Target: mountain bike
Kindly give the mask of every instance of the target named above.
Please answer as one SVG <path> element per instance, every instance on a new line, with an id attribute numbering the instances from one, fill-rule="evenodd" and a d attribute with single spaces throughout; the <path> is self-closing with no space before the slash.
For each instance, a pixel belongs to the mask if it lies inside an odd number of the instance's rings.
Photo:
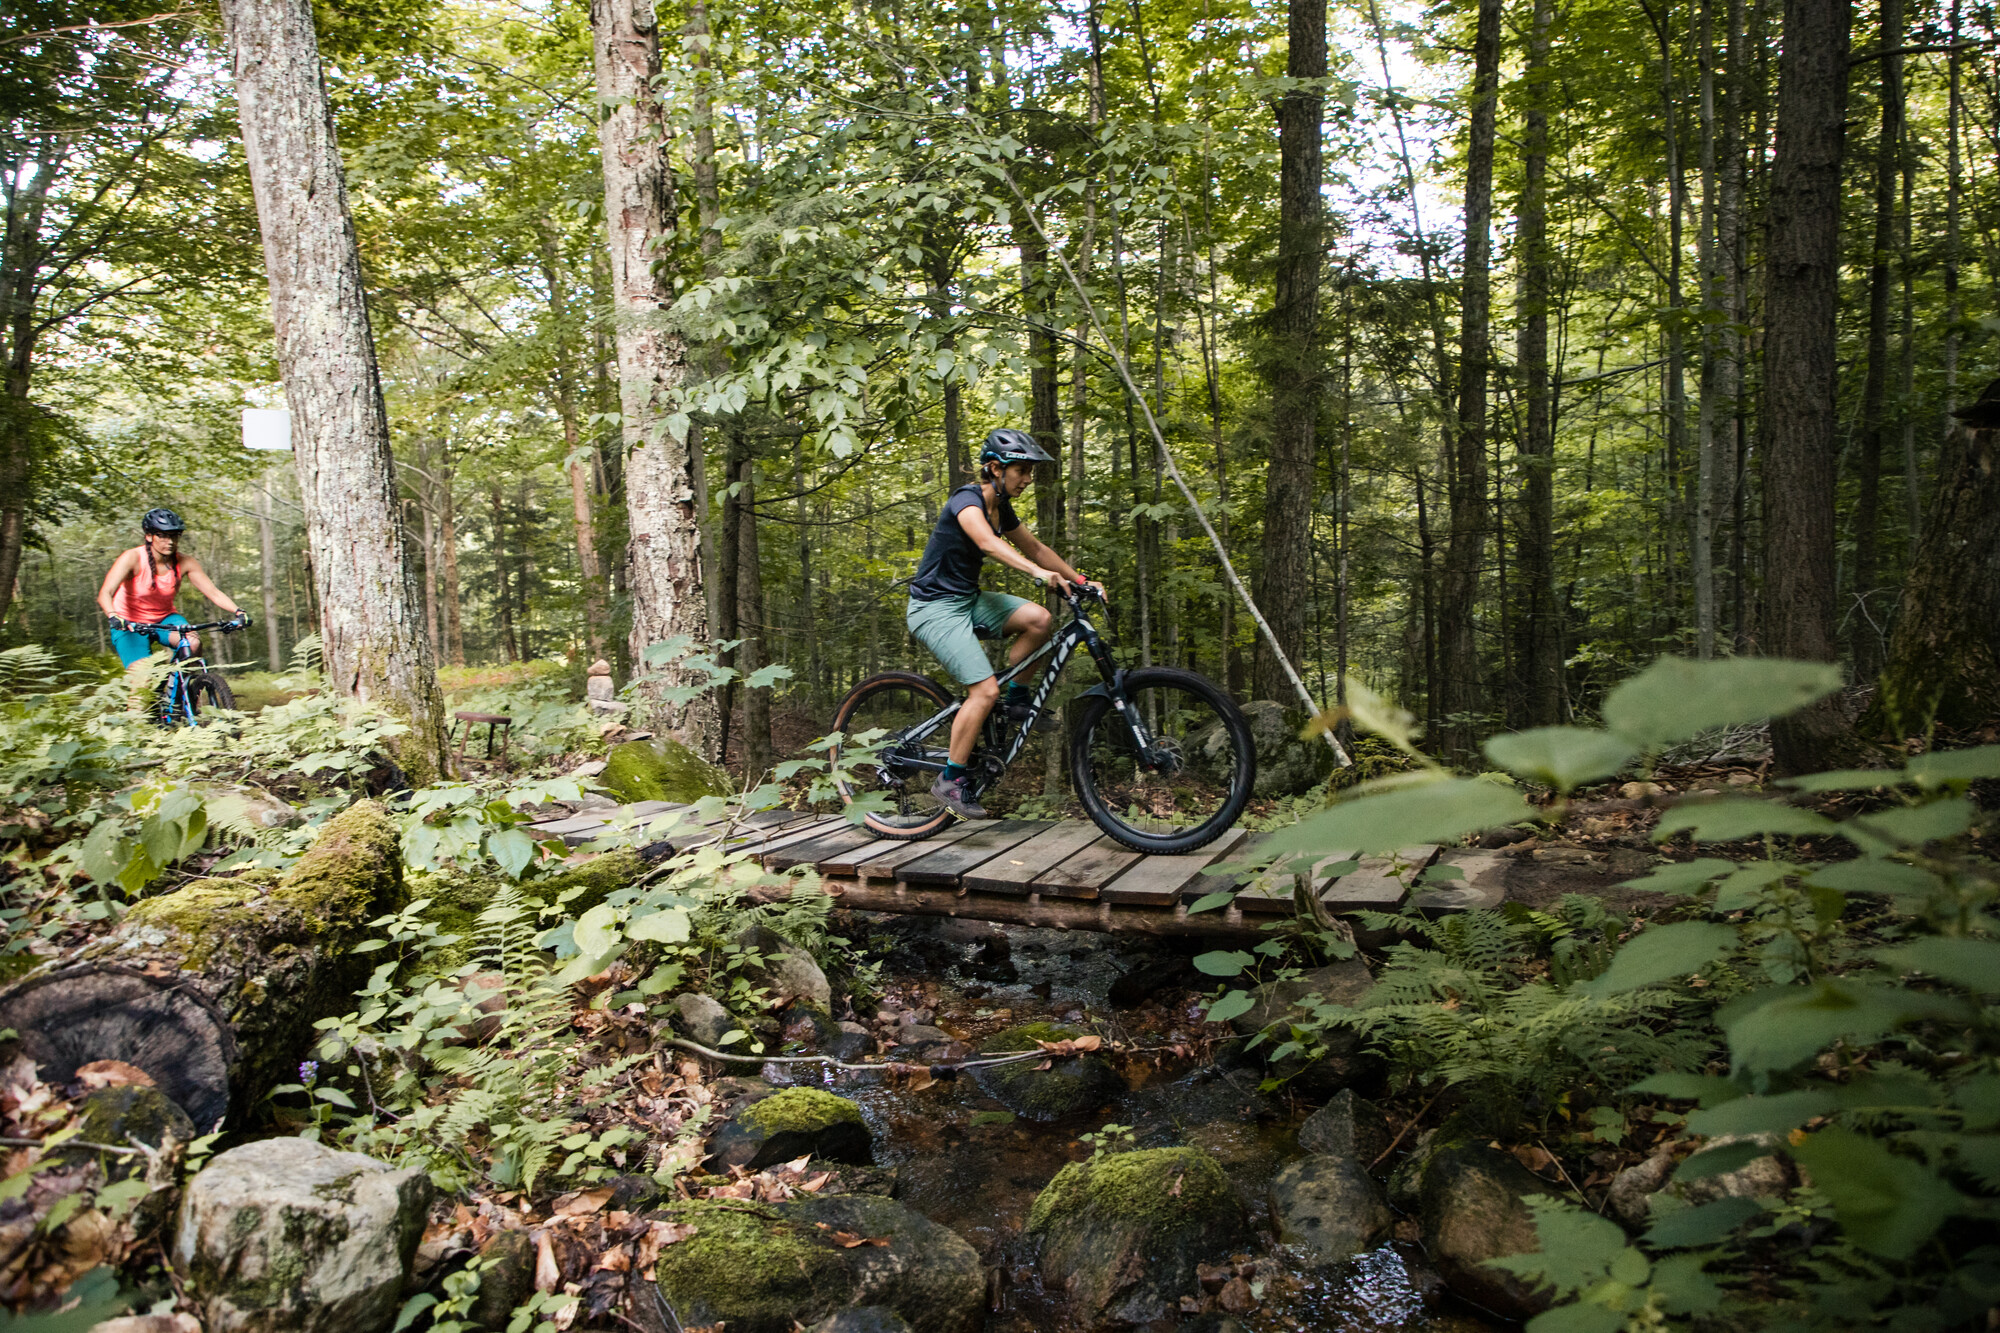
<path id="1" fill-rule="evenodd" d="M 179 631 L 178 642 L 172 646 L 170 667 L 156 694 L 151 716 L 158 725 L 168 727 L 201 725 L 203 711 L 235 708 L 233 692 L 227 680 L 209 668 L 204 659 L 195 655 L 189 638 L 193 632 L 213 629 L 226 634 L 250 627 L 250 620 L 245 617 L 235 620 L 188 625 L 161 623 L 128 622 L 134 631 L 151 633 L 163 629 Z"/>
<path id="2" fill-rule="evenodd" d="M 1118 668 L 1107 643 L 1085 613 L 1085 602 L 1103 599 L 1081 585 L 1065 594 L 1071 616 L 1040 649 L 998 676 L 1003 688 L 1049 658 L 1025 717 L 1008 720 L 1002 703 L 987 717 L 970 761 L 972 798 L 995 787 L 1024 749 L 1075 649 L 1084 647 L 1103 678 L 1072 702 L 1065 737 L 1070 782 L 1088 817 L 1104 832 L 1132 850 L 1162 855 L 1192 851 L 1216 839 L 1239 819 L 1252 792 L 1256 757 L 1246 719 L 1226 691 L 1198 673 L 1169 667 Z M 926 675 L 892 670 L 862 680 L 835 710 L 830 756 L 836 789 L 844 802 L 864 804 L 863 826 L 884 839 L 922 839 L 942 830 L 956 817 L 929 794 L 946 761 L 951 723 L 964 703 Z"/>

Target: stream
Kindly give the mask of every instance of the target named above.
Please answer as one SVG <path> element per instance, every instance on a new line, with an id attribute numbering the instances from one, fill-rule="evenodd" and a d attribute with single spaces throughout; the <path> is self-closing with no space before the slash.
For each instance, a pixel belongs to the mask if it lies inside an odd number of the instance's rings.
<path id="1" fill-rule="evenodd" d="M 1233 1256 L 1259 1298 L 1254 1309 L 1239 1314 L 1190 1313 L 1160 1329 L 1212 1330 L 1233 1320 L 1245 1330 L 1416 1330 L 1422 1333 L 1478 1333 L 1496 1326 L 1455 1306 L 1412 1243 L 1390 1241 L 1346 1264 L 1321 1269 L 1295 1261 L 1274 1240 L 1265 1186 L 1286 1161 L 1299 1155 L 1295 1129 L 1313 1107 L 1282 1094 L 1260 1094 L 1256 1069 L 1212 1063 L 1212 1032 L 1201 1020 L 1200 976 L 1186 961 L 1193 951 L 1162 941 L 931 918 L 853 915 L 847 934 L 881 969 L 882 998 L 875 1013 L 855 1015 L 884 1041 L 912 1019 L 970 1047 L 1008 1026 L 1043 1020 L 1078 1026 L 1142 1048 L 1174 1048 L 1124 1059 L 1127 1088 L 1106 1108 L 1050 1126 L 1015 1118 L 968 1076 L 915 1089 L 878 1078 L 828 1076 L 825 1085 L 858 1103 L 875 1137 L 874 1162 L 896 1173 L 896 1199 L 970 1241 L 998 1276 L 986 1333 L 1051 1333 L 1068 1328 L 1060 1295 L 1040 1288 L 1034 1244 L 1021 1234 L 1035 1197 L 1064 1165 L 1092 1155 L 1083 1137 L 1111 1125 L 1129 1126 L 1134 1147 L 1199 1146 L 1216 1156 L 1244 1201 L 1259 1242 L 1256 1253 Z M 763 1073 L 775 1084 L 812 1078 L 803 1068 L 767 1065 Z"/>

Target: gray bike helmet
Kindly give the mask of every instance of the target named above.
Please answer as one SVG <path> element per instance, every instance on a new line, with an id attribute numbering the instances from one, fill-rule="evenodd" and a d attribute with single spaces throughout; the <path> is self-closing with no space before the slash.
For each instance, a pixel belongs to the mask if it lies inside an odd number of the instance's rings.
<path id="1" fill-rule="evenodd" d="M 998 428 L 989 433 L 980 455 L 980 463 L 996 462 L 1003 467 L 1011 463 L 1038 463 L 1055 461 L 1052 456 L 1042 449 L 1028 433 L 1012 428 Z"/>
<path id="2" fill-rule="evenodd" d="M 177 535 L 184 531 L 184 524 L 177 514 L 166 508 L 155 508 L 146 512 L 142 519 L 142 531 L 150 534 Z"/>

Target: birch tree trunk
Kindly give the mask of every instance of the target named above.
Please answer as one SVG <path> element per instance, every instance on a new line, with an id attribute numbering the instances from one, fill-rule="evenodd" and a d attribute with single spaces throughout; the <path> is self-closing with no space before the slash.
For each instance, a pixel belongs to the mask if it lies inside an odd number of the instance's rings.
<path id="1" fill-rule="evenodd" d="M 1816 661 L 1835 660 L 1836 315 L 1840 261 L 1839 226 L 1851 10 L 1845 0 L 1785 0 L 1775 147 L 1770 173 L 1763 406 L 1765 561 L 1763 650 L 1769 655 Z M 1774 759 L 1781 774 L 1796 774 L 1834 767 L 1845 727 L 1836 703 L 1826 701 L 1772 723 Z"/>
<path id="2" fill-rule="evenodd" d="M 1447 754 L 1470 755 L 1475 730 L 1466 719 L 1484 707 L 1475 624 L 1480 566 L 1487 534 L 1487 492 L 1485 444 L 1490 347 L 1490 230 L 1501 34 L 1501 0 L 1479 0 L 1465 194 L 1465 245 L 1455 448 L 1451 468 L 1449 533 L 1440 603 L 1443 712 L 1460 720 L 1446 725 L 1440 739 Z"/>
<path id="3" fill-rule="evenodd" d="M 1318 334 L 1322 255 L 1322 151 L 1323 93 L 1316 87 L 1288 91 L 1276 104 L 1280 148 L 1279 233 L 1268 361 L 1263 374 L 1271 396 L 1272 415 L 1257 601 L 1282 652 L 1296 663 L 1302 659 L 1310 559 L 1319 385 Z M 1327 74 L 1326 0 L 1289 0 L 1287 76 L 1303 80 L 1323 79 Z M 1251 686 L 1254 698 L 1291 702 L 1291 682 L 1270 645 L 1260 635 L 1254 645 Z"/>
<path id="4" fill-rule="evenodd" d="M 422 786 L 448 770 L 443 708 L 400 525 L 388 426 L 330 106 L 323 86 L 310 0 L 223 0 L 222 15 L 230 38 L 240 122 L 263 241 L 281 373 L 293 422 L 294 449 L 319 608 L 326 670 L 337 690 L 387 709 L 410 728 L 395 744 L 396 757 L 413 785 Z"/>
<path id="5" fill-rule="evenodd" d="M 662 270 L 675 226 L 673 187 L 667 160 L 668 121 L 650 80 L 660 72 L 657 18 L 649 0 L 592 0 L 593 57 L 602 119 L 599 123 L 623 437 L 626 448 L 625 482 L 629 532 L 626 577 L 632 603 L 630 651 L 640 664 L 649 645 L 681 635 L 702 644 L 710 638 L 703 580 L 696 462 L 682 421 L 676 434 L 674 397 L 689 378 L 686 342 L 663 321 L 673 298 L 669 278 Z M 637 689 L 638 722 L 672 733 L 703 757 L 714 757 L 720 742 L 714 701 L 705 694 L 682 706 L 663 697 L 663 690 L 684 684 L 686 673 L 668 668 Z"/>

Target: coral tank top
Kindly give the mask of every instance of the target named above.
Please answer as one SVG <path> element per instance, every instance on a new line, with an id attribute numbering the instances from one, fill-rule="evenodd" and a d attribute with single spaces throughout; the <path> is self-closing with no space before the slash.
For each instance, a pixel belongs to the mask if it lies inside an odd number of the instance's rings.
<path id="1" fill-rule="evenodd" d="M 113 607 L 121 617 L 135 622 L 156 623 L 175 612 L 176 595 L 182 574 L 178 564 L 159 563 L 157 574 L 150 579 L 146 548 L 135 548 L 138 562 L 133 573 L 113 594 Z"/>

